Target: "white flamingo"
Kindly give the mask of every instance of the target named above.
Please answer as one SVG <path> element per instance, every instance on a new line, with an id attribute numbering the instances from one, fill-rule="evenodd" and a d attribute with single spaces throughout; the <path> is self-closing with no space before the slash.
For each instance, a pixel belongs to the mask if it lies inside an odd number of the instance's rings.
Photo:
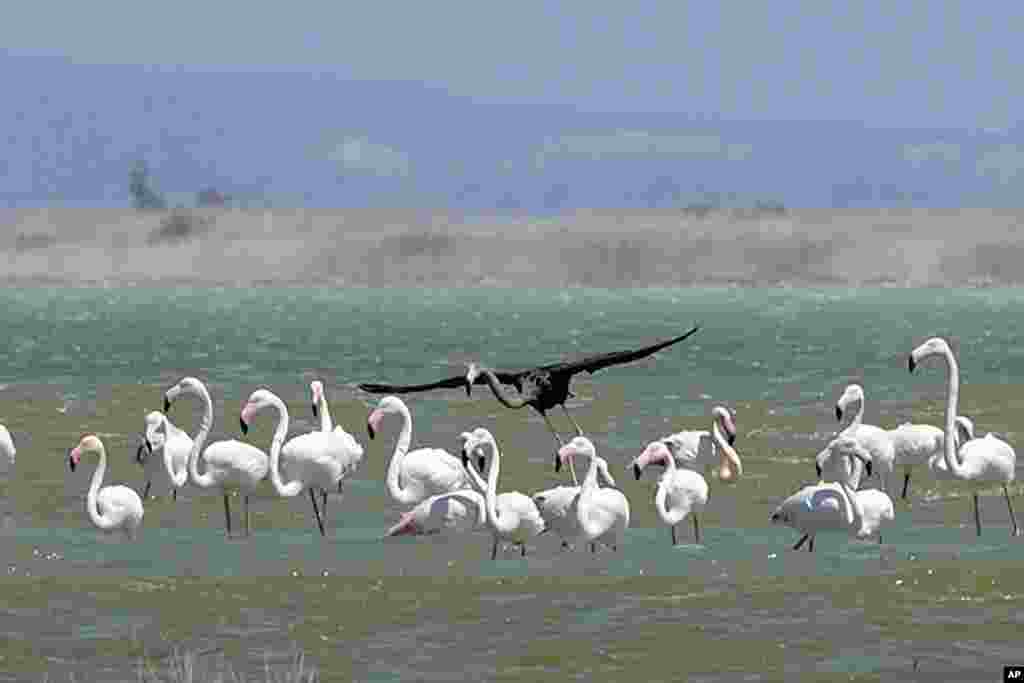
<path id="1" fill-rule="evenodd" d="M 785 499 L 773 512 L 770 518 L 771 523 L 788 526 L 804 534 L 792 548 L 796 551 L 809 539 L 808 550 L 813 553 L 816 534 L 826 532 L 842 532 L 857 537 L 863 537 L 865 531 L 873 531 L 869 526 L 866 530 L 864 512 L 861 501 L 874 499 L 873 495 L 863 499 L 859 498 L 846 477 L 841 477 L 836 481 L 807 486 Z M 842 455 L 859 460 L 870 476 L 872 465 L 869 455 L 863 445 L 853 439 L 846 439 L 837 443 L 828 453 L 830 458 Z M 829 472 L 835 469 L 825 467 Z M 854 469 L 851 463 L 849 470 Z"/>
<path id="2" fill-rule="evenodd" d="M 865 402 L 864 388 L 857 384 L 849 384 L 835 405 L 835 412 L 838 422 L 842 420 L 850 405 L 856 403 L 858 407 L 850 423 L 835 436 L 849 436 L 855 438 L 870 455 L 873 470 L 877 472 L 881 489 L 888 492 L 895 465 L 895 453 L 892 442 L 887 431 L 876 426 L 862 424 Z M 837 460 L 828 458 L 829 447 L 828 446 L 816 457 L 816 467 L 819 479 L 823 477 L 823 466 Z"/>
<path id="3" fill-rule="evenodd" d="M 163 466 L 162 474 L 166 474 L 172 490 L 172 499 L 176 500 L 177 490 L 186 484 L 188 479 L 188 459 L 194 443 L 188 434 L 176 426 L 160 411 L 152 411 L 145 416 L 145 426 L 144 439 L 136 454 L 137 461 L 143 465 L 147 478 L 146 486 L 142 495 L 143 500 L 148 497 L 152 481 Z M 159 451 L 159 461 L 152 456 Z"/>
<path id="4" fill-rule="evenodd" d="M 250 423 L 257 413 L 267 408 L 274 408 L 278 414 L 278 422 L 272 438 L 269 460 L 269 474 L 272 485 L 280 497 L 296 497 L 307 488 L 320 534 L 325 537 L 324 525 L 316 500 L 315 489 L 327 490 L 340 485 L 343 467 L 335 456 L 331 441 L 337 438 L 333 432 L 314 431 L 297 436 L 285 443 L 289 422 L 289 416 L 285 403 L 276 395 L 267 389 L 258 389 L 251 394 L 240 414 L 240 424 L 243 434 L 247 433 Z M 286 484 L 281 480 L 280 463 L 282 454 L 287 454 L 292 478 Z"/>
<path id="5" fill-rule="evenodd" d="M 580 536 L 580 528 L 572 503 L 579 494 L 582 488 L 578 485 L 573 486 L 561 485 L 556 487 L 538 492 L 532 495 L 532 499 L 537 506 L 545 523 L 545 532 L 553 531 L 560 537 L 562 548 L 569 548 L 572 541 Z M 605 485 L 615 487 L 616 483 L 609 471 L 607 463 L 603 458 L 596 458 L 599 482 Z"/>
<path id="6" fill-rule="evenodd" d="M 427 535 L 446 531 L 463 532 L 487 526 L 486 498 L 476 490 L 464 489 L 458 491 L 435 495 L 424 500 L 402 515 L 398 522 L 387 530 L 385 537 L 403 535 Z"/>
<path id="7" fill-rule="evenodd" d="M 0 458 L 3 458 L 5 467 L 8 464 L 14 464 L 16 457 L 16 449 L 11 434 L 4 425 L 0 424 Z"/>
<path id="8" fill-rule="evenodd" d="M 573 506 L 580 526 L 580 537 L 591 544 L 592 553 L 595 549 L 594 542 L 598 540 L 615 550 L 621 545 L 625 530 L 629 526 L 630 509 L 628 500 L 622 492 L 616 489 L 599 487 L 597 481 L 598 466 L 595 446 L 587 437 L 577 436 L 559 450 L 559 462 L 567 461 L 577 456 L 587 457 L 590 461 L 589 467 L 582 483 L 580 493 L 574 500 Z"/>
<path id="9" fill-rule="evenodd" d="M 1015 480 L 1015 450 L 1006 442 L 990 433 L 984 437 L 967 440 L 955 451 L 954 437 L 959 389 L 959 368 L 952 350 L 944 339 L 936 337 L 928 340 L 913 350 L 907 360 L 910 373 L 925 359 L 932 356 L 939 356 L 945 359 L 948 372 L 945 423 L 945 441 L 941 466 L 935 457 L 930 464 L 931 471 L 938 478 L 959 482 L 972 491 L 977 536 L 981 536 L 981 527 L 979 505 L 979 491 L 1001 483 L 1013 527 L 1011 535 L 1018 536 L 1021 532 L 1014 512 L 1007 485 Z"/>
<path id="10" fill-rule="evenodd" d="M 708 485 L 704 477 L 699 473 L 690 469 L 679 468 L 672 454 L 663 441 L 654 441 L 649 444 L 641 454 L 634 459 L 632 466 L 636 479 L 640 479 L 645 468 L 652 464 L 662 464 L 665 468 L 658 481 L 655 498 L 655 509 L 661 521 L 670 527 L 673 546 L 677 545 L 676 526 L 688 516 L 692 516 L 695 543 L 700 544 L 699 514 L 707 504 L 709 491 Z"/>
<path id="11" fill-rule="evenodd" d="M 732 446 L 736 439 L 736 428 L 733 416 L 727 407 L 718 405 L 712 409 L 712 424 L 710 430 L 684 430 L 661 439 L 666 445 L 680 467 L 706 473 L 721 461 L 720 451 L 724 446 Z M 742 472 L 736 472 L 737 476 Z"/>
<path id="12" fill-rule="evenodd" d="M 473 486 L 485 496 L 487 523 L 493 534 L 491 559 L 496 560 L 499 542 L 504 541 L 520 546 L 522 556 L 526 555 L 526 542 L 544 531 L 545 523 L 536 505 L 530 497 L 516 491 L 497 494 L 496 490 L 500 467 L 500 453 L 493 435 L 483 427 L 472 431 L 464 446 L 462 460 Z M 488 459 L 488 477 L 485 483 L 470 456 L 475 453 L 482 454 Z"/>
<path id="13" fill-rule="evenodd" d="M 412 436 L 412 418 L 409 410 L 403 401 L 395 396 L 387 396 L 381 400 L 368 418 L 367 427 L 370 438 L 374 438 L 385 415 L 393 413 L 401 414 L 403 421 L 401 431 L 387 471 L 386 482 L 389 493 L 396 502 L 407 505 L 414 505 L 433 495 L 465 489 L 471 486 L 469 477 L 457 458 L 443 449 L 433 448 L 421 448 L 409 452 Z"/>
<path id="14" fill-rule="evenodd" d="M 86 499 L 86 508 L 89 518 L 95 527 L 103 531 L 122 530 L 129 539 L 134 539 L 136 530 L 142 522 L 144 512 L 141 499 L 135 491 L 127 486 L 119 485 L 100 487 L 106 471 L 107 461 L 104 445 L 98 437 L 92 434 L 87 434 L 80 439 L 80 443 L 69 452 L 69 467 L 73 473 L 84 455 L 98 455 L 99 462 L 92 476 Z"/>
<path id="15" fill-rule="evenodd" d="M 313 401 L 312 406 L 314 418 L 319 415 L 321 422 L 321 432 L 329 432 L 333 435 L 329 440 L 331 447 L 331 453 L 338 461 L 341 469 L 339 478 L 337 482 L 337 494 L 342 495 L 344 479 L 355 472 L 362 461 L 364 450 L 353 435 L 344 430 L 340 425 L 333 425 L 322 382 L 317 379 L 309 383 Z M 326 509 L 327 505 L 328 489 L 320 489 L 322 498 L 320 512 L 323 519 L 327 519 Z M 298 475 L 293 475 L 289 468 L 289 461 L 285 458 L 283 467 L 287 478 L 294 479 Z M 282 453 L 283 458 L 287 452 L 286 448 Z"/>
<path id="16" fill-rule="evenodd" d="M 167 414 L 173 402 L 183 393 L 199 396 L 204 406 L 199 430 L 194 439 L 188 463 L 189 476 L 195 486 L 206 489 L 213 488 L 220 489 L 223 495 L 226 526 L 226 534 L 230 539 L 231 525 L 229 495 L 232 490 L 238 490 L 244 494 L 245 535 L 250 533 L 249 497 L 267 475 L 269 467 L 269 457 L 261 450 L 249 444 L 236 440 L 225 440 L 212 443 L 203 451 L 213 420 L 212 400 L 204 384 L 196 377 L 185 377 L 165 392 L 163 413 Z M 207 469 L 201 475 L 198 468 L 201 452 Z"/>
<path id="17" fill-rule="evenodd" d="M 904 476 L 901 498 L 907 499 L 912 470 L 916 468 L 928 468 L 932 460 L 941 460 L 944 447 L 944 431 L 933 425 L 905 423 L 894 429 L 886 430 L 893 444 L 896 467 L 902 467 Z M 965 416 L 956 416 L 956 451 L 961 443 L 973 438 L 973 423 Z"/>

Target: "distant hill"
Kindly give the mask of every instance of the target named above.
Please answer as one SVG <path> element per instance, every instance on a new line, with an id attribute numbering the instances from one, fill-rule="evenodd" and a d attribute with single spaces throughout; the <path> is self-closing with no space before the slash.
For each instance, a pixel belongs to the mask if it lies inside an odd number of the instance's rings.
<path id="1" fill-rule="evenodd" d="M 135 159 L 146 159 L 156 188 L 177 204 L 194 202 L 196 192 L 216 190 L 246 207 L 433 207 L 470 212 L 549 213 L 582 207 L 671 208 L 690 205 L 753 206 L 757 201 L 793 206 L 842 207 L 889 206 L 1019 206 L 1024 174 L 1024 127 L 1006 131 L 868 129 L 855 122 L 782 122 L 694 121 L 683 115 L 590 113 L 559 106 L 482 103 L 414 83 L 342 81 L 328 75 L 287 73 L 243 74 L 154 70 L 139 66 L 76 65 L 64 59 L 0 55 L 0 74 L 6 94 L 0 117 L 0 207 L 51 205 L 128 206 L 128 170 Z"/>

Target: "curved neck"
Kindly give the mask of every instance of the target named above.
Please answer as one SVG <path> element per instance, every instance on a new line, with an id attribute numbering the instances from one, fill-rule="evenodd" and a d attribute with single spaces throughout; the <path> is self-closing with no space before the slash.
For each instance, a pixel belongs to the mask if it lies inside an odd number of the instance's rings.
<path id="1" fill-rule="evenodd" d="M 203 403 L 203 413 L 200 423 L 200 428 L 193 440 L 192 449 L 188 461 L 188 471 L 193 484 L 201 488 L 210 488 L 216 486 L 217 482 L 208 472 L 200 474 L 198 470 L 199 457 L 213 423 L 213 412 L 212 401 L 204 385 L 200 384 L 192 391 L 198 394 Z"/>
<path id="2" fill-rule="evenodd" d="M 854 430 L 861 425 L 865 407 L 865 399 L 863 395 L 857 400 L 858 408 L 853 418 L 847 426 L 841 431 Z"/>
<path id="3" fill-rule="evenodd" d="M 863 517 L 863 508 L 858 498 L 855 490 L 844 481 L 838 482 L 843 495 L 847 512 L 846 519 L 852 533 L 857 534 L 862 530 L 864 522 Z"/>
<path id="4" fill-rule="evenodd" d="M 948 372 L 946 410 L 945 414 L 944 457 L 948 470 L 954 477 L 963 478 L 967 477 L 966 469 L 956 456 L 955 432 L 957 428 L 956 423 L 956 418 L 958 406 L 959 380 L 959 368 L 952 350 L 946 347 L 943 352 Z"/>
<path id="5" fill-rule="evenodd" d="M 727 482 L 733 481 L 742 476 L 742 464 L 736 452 L 728 443 L 721 431 L 717 418 L 712 425 L 712 437 L 717 447 L 720 457 L 720 462 L 718 472 L 718 477 L 720 481 Z"/>
<path id="6" fill-rule="evenodd" d="M 403 402 L 400 409 L 403 422 L 399 437 L 386 474 L 386 485 L 390 494 L 395 501 L 404 504 L 413 504 L 419 502 L 422 497 L 422 492 L 414 490 L 409 486 L 402 488 L 399 479 L 402 465 L 411 443 L 412 427 L 412 415 Z"/>
<path id="7" fill-rule="evenodd" d="M 485 369 L 481 371 L 495 396 L 501 403 L 510 408 L 523 408 L 526 404 L 526 400 L 522 397 L 516 398 L 509 396 L 495 375 L 491 370 Z"/>
<path id="8" fill-rule="evenodd" d="M 186 484 L 188 477 L 188 472 L 187 467 L 178 472 L 175 471 L 174 466 L 172 449 L 168 448 L 172 440 L 177 440 L 181 438 L 188 438 L 185 434 L 173 426 L 166 417 L 163 418 L 164 434 L 163 461 L 166 472 L 170 480 L 175 488 L 180 488 Z"/>
<path id="9" fill-rule="evenodd" d="M 331 431 L 333 428 L 333 424 L 326 399 L 322 391 L 318 400 L 318 410 L 320 411 L 321 423 L 321 431 Z"/>
<path id="10" fill-rule="evenodd" d="M 105 449 L 101 444 L 97 450 L 99 461 L 93 474 L 87 496 L 87 511 L 91 520 L 95 526 L 101 529 L 112 529 L 116 524 L 114 521 L 107 518 L 100 513 L 97 500 L 101 483 L 104 477 L 107 464 L 106 458 Z"/>
<path id="11" fill-rule="evenodd" d="M 495 441 L 489 440 L 492 451 L 488 467 L 488 475 L 485 493 L 485 500 L 488 523 L 496 533 L 501 534 L 511 533 L 517 526 L 516 521 L 507 516 L 503 519 L 500 515 L 497 505 L 497 483 L 500 467 L 500 453 Z M 469 467 L 474 467 L 470 461 Z"/>
<path id="12" fill-rule="evenodd" d="M 278 423 L 273 436 L 270 451 L 269 470 L 271 482 L 278 495 L 285 497 L 294 497 L 303 491 L 303 482 L 299 480 L 294 480 L 285 485 L 281 478 L 279 468 L 280 451 L 287 434 L 289 419 L 287 408 L 281 399 L 272 394 L 271 405 L 278 411 Z"/>
<path id="13" fill-rule="evenodd" d="M 668 507 L 667 498 L 671 481 L 671 475 L 676 471 L 673 467 L 671 471 L 667 470 L 659 482 L 655 497 L 655 507 L 660 520 L 664 523 L 670 526 L 674 526 L 684 519 L 686 515 L 689 511 L 681 506 L 673 509 Z"/>

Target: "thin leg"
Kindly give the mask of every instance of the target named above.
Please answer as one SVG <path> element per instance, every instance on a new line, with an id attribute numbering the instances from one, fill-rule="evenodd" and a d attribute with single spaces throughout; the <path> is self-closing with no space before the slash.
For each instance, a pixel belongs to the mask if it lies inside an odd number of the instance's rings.
<path id="1" fill-rule="evenodd" d="M 173 488 L 172 491 L 172 501 L 176 502 L 177 488 Z"/>
<path id="2" fill-rule="evenodd" d="M 883 538 L 881 533 L 879 533 L 878 541 L 879 545 L 882 545 L 883 543 Z"/>
<path id="3" fill-rule="evenodd" d="M 247 493 L 244 497 L 245 515 L 245 535 L 248 537 L 250 534 L 250 528 L 251 530 L 250 521 L 249 496 Z"/>
<path id="4" fill-rule="evenodd" d="M 495 535 L 492 548 L 491 557 L 492 560 L 495 560 L 496 558 L 498 547 L 498 539 Z"/>
<path id="5" fill-rule="evenodd" d="M 592 554 L 596 553 L 596 544 L 595 542 L 591 542 L 590 547 Z"/>
<path id="6" fill-rule="evenodd" d="M 808 552 L 813 552 L 814 550 L 814 536 L 809 539 L 808 549 L 809 548 Z"/>
<path id="7" fill-rule="evenodd" d="M 553 436 L 560 447 L 565 445 L 564 442 L 554 427 L 546 413 L 541 413 L 541 414 Z M 569 458 L 569 468 L 574 487 L 579 485 L 574 468 L 573 459 Z M 558 458 L 557 449 L 554 457 Z"/>
<path id="8" fill-rule="evenodd" d="M 525 543 L 524 543 L 520 545 L 521 549 L 521 557 L 525 557 L 526 555 L 526 548 Z"/>
<path id="9" fill-rule="evenodd" d="M 147 500 L 148 496 L 151 486 L 151 481 L 147 480 L 142 497 L 143 500 Z"/>
<path id="10" fill-rule="evenodd" d="M 567 417 L 573 425 L 576 430 L 578 436 L 583 436 L 584 434 L 580 427 L 571 415 L 564 404 L 561 404 L 562 409 Z"/>
<path id="11" fill-rule="evenodd" d="M 327 518 L 327 508 L 328 494 L 326 489 L 321 489 L 321 515 L 326 524 Z"/>
<path id="12" fill-rule="evenodd" d="M 699 522 L 698 514 L 694 513 L 693 516 L 693 522 L 695 538 L 695 542 L 699 545 L 701 542 Z"/>
<path id="13" fill-rule="evenodd" d="M 974 514 L 976 525 L 976 533 L 979 538 L 981 535 L 981 527 L 979 505 L 979 498 L 978 493 L 974 493 L 973 498 Z"/>
<path id="14" fill-rule="evenodd" d="M 677 545 L 677 541 L 676 530 L 675 524 L 670 527 L 671 531 L 672 545 L 673 547 Z"/>
<path id="15" fill-rule="evenodd" d="M 907 497 L 908 489 L 910 478 L 910 474 L 909 469 L 905 474 L 902 493 L 901 497 L 905 500 Z"/>
<path id="16" fill-rule="evenodd" d="M 1004 483 L 1003 488 L 1008 507 L 1011 520 L 1013 527 L 1012 536 L 1021 536 L 1021 531 L 1018 525 L 1017 521 L 1007 487 Z"/>
<path id="17" fill-rule="evenodd" d="M 805 534 L 805 535 L 801 537 L 798 541 L 792 548 L 792 550 L 799 550 L 803 545 L 809 538 L 809 534 Z"/>
<path id="18" fill-rule="evenodd" d="M 570 546 L 566 540 L 562 540 L 561 547 L 564 550 L 570 549 Z"/>
<path id="19" fill-rule="evenodd" d="M 229 502 L 229 497 L 226 491 L 223 496 L 225 514 L 226 524 L 226 532 L 229 539 L 231 535 L 231 520 Z"/>
<path id="20" fill-rule="evenodd" d="M 321 518 L 316 499 L 316 495 L 313 488 L 308 489 L 310 498 L 313 508 L 317 524 L 319 528 L 321 535 L 325 536 L 324 526 Z"/>

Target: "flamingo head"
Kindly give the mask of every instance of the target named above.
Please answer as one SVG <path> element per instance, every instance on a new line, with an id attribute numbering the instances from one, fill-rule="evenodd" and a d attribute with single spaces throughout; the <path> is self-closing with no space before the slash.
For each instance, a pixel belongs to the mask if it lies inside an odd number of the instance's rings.
<path id="1" fill-rule="evenodd" d="M 933 355 L 944 355 L 951 350 L 948 343 L 943 339 L 939 337 L 934 337 L 929 339 L 914 349 L 908 357 L 908 369 L 912 374 L 916 368 L 924 359 Z"/>
<path id="2" fill-rule="evenodd" d="M 633 472 L 636 480 L 640 480 L 643 470 L 647 467 L 653 464 L 659 464 L 666 467 L 668 462 L 673 457 L 668 445 L 663 441 L 654 441 L 649 443 L 643 452 L 633 460 L 632 465 Z"/>
<path id="3" fill-rule="evenodd" d="M 137 451 L 136 456 L 137 461 L 141 464 L 145 457 L 141 454 L 144 447 L 147 455 L 152 454 L 153 451 L 162 447 L 166 439 L 165 433 L 161 432 L 161 428 L 166 429 L 166 416 L 161 411 L 150 411 L 145 418 L 145 430 L 143 441 Z"/>
<path id="4" fill-rule="evenodd" d="M 260 411 L 275 404 L 274 397 L 268 390 L 262 389 L 258 389 L 251 394 L 247 401 L 242 407 L 239 419 L 240 428 L 243 434 L 247 434 L 249 428 L 249 424 L 255 415 Z"/>
<path id="5" fill-rule="evenodd" d="M 324 400 L 324 391 L 323 384 L 320 380 L 315 380 L 310 383 L 310 388 L 312 395 L 312 411 L 314 418 L 318 418 L 319 403 Z"/>
<path id="6" fill-rule="evenodd" d="M 82 455 L 89 453 L 102 451 L 103 446 L 99 438 L 93 434 L 86 434 L 81 439 L 78 445 L 69 451 L 69 469 L 74 472 L 81 459 Z"/>
<path id="7" fill-rule="evenodd" d="M 463 439 L 462 456 L 462 460 L 464 468 L 468 464 L 472 455 L 476 453 L 477 459 L 476 465 L 479 472 L 482 472 L 486 465 L 486 454 L 484 448 L 484 444 L 489 444 L 493 447 L 495 443 L 493 435 L 484 428 L 479 427 L 470 432 L 464 432 L 459 436 Z"/>
<path id="8" fill-rule="evenodd" d="M 722 427 L 727 441 L 729 445 L 733 445 L 736 439 L 737 431 L 732 413 L 725 406 L 716 406 L 712 412 L 714 417 Z"/>
<path id="9" fill-rule="evenodd" d="M 555 462 L 555 471 L 559 472 L 563 464 L 567 464 L 570 459 L 577 455 L 581 455 L 592 458 L 596 455 L 596 450 L 592 442 L 586 436 L 577 436 L 558 450 L 558 457 Z"/>
<path id="10" fill-rule="evenodd" d="M 391 413 L 401 413 L 405 407 L 403 402 L 396 396 L 388 396 L 383 398 L 379 401 L 377 406 L 370 414 L 367 421 L 367 428 L 368 434 L 371 440 L 375 438 L 376 433 L 380 428 L 380 424 L 386 414 Z"/>
<path id="11" fill-rule="evenodd" d="M 857 384 L 851 384 L 846 387 L 844 392 L 840 397 L 835 406 L 835 413 L 837 421 L 841 421 L 844 413 L 850 404 L 864 401 L 864 395 L 863 388 Z"/>
<path id="12" fill-rule="evenodd" d="M 470 362 L 467 367 L 467 372 L 465 380 L 466 381 L 465 388 L 467 397 L 471 396 L 472 387 L 476 380 L 481 375 L 481 368 L 476 362 Z"/>
<path id="13" fill-rule="evenodd" d="M 189 376 L 182 379 L 166 391 L 164 395 L 163 406 L 163 412 L 167 413 L 175 399 L 182 393 L 192 393 L 201 395 L 205 393 L 205 389 L 201 381 L 197 378 Z"/>

